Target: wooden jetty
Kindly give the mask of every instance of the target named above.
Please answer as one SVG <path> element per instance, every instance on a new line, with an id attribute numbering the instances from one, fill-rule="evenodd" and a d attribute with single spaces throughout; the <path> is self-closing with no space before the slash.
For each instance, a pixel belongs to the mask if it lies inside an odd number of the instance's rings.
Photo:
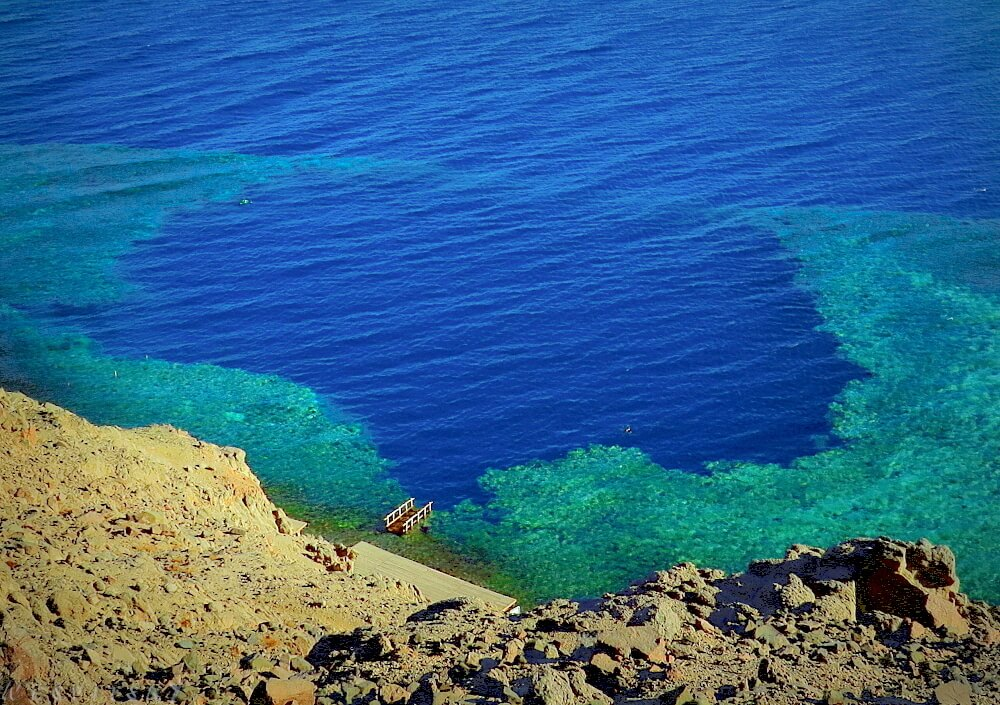
<path id="1" fill-rule="evenodd" d="M 353 572 L 360 575 L 380 575 L 416 586 L 430 603 L 463 597 L 475 599 L 502 613 L 517 613 L 518 607 L 515 599 L 468 582 L 382 549 L 366 542 L 359 542 L 352 547 L 356 555 Z"/>
<path id="2" fill-rule="evenodd" d="M 433 502 L 429 502 L 419 509 L 415 507 L 415 498 L 409 498 L 384 517 L 385 529 L 393 534 L 404 535 L 417 526 L 431 514 Z"/>

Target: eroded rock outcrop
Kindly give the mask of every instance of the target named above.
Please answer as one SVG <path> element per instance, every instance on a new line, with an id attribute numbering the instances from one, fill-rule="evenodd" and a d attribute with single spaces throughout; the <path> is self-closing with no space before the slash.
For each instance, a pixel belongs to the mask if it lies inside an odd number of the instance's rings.
<path id="1" fill-rule="evenodd" d="M 129 430 L 96 426 L 54 406 L 0 390 L 0 692 L 10 701 L 29 703 L 105 703 L 114 699 L 151 701 L 219 698 L 244 702 L 267 678 L 292 679 L 312 668 L 304 659 L 324 635 L 368 625 L 400 623 L 419 603 L 419 596 L 377 579 L 350 575 L 350 552 L 321 539 L 299 535 L 304 524 L 288 517 L 268 499 L 240 449 L 212 446 L 168 425 Z M 312 559 L 316 554 L 331 557 L 320 565 Z"/>

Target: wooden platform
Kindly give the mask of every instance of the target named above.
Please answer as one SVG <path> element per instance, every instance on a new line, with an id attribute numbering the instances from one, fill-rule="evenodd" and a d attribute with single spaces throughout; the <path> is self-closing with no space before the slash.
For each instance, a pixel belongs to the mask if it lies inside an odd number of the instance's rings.
<path id="1" fill-rule="evenodd" d="M 510 613 L 516 611 L 517 607 L 515 599 L 468 582 L 382 549 L 366 542 L 359 542 L 352 547 L 357 556 L 354 562 L 354 572 L 361 575 L 380 575 L 415 585 L 427 600 L 433 602 L 460 597 L 474 598 L 503 613 Z"/>
<path id="2" fill-rule="evenodd" d="M 429 502 L 419 509 L 415 505 L 415 498 L 410 498 L 401 504 L 383 518 L 386 530 L 397 535 L 405 535 L 425 521 L 431 514 L 433 502 Z"/>

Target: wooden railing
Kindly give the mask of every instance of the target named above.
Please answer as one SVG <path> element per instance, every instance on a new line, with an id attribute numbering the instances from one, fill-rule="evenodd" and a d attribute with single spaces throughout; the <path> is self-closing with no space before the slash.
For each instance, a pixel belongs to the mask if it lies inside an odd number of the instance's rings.
<path id="1" fill-rule="evenodd" d="M 431 514 L 433 502 L 429 502 L 403 524 L 402 531 L 404 534 L 408 532 L 421 521 Z"/>
<path id="2" fill-rule="evenodd" d="M 415 498 L 410 498 L 395 509 L 384 517 L 385 525 L 387 529 L 394 522 L 413 508 L 415 502 Z"/>

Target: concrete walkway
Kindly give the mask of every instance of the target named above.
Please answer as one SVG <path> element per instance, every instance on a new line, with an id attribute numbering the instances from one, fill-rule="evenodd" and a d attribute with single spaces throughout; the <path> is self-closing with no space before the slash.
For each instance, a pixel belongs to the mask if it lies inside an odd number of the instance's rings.
<path id="1" fill-rule="evenodd" d="M 508 613 L 516 609 L 516 600 L 512 598 L 468 582 L 382 549 L 374 545 L 362 541 L 352 547 L 356 554 L 354 562 L 354 572 L 360 575 L 379 575 L 415 585 L 429 602 L 433 602 L 460 597 L 474 598 L 504 613 Z"/>

